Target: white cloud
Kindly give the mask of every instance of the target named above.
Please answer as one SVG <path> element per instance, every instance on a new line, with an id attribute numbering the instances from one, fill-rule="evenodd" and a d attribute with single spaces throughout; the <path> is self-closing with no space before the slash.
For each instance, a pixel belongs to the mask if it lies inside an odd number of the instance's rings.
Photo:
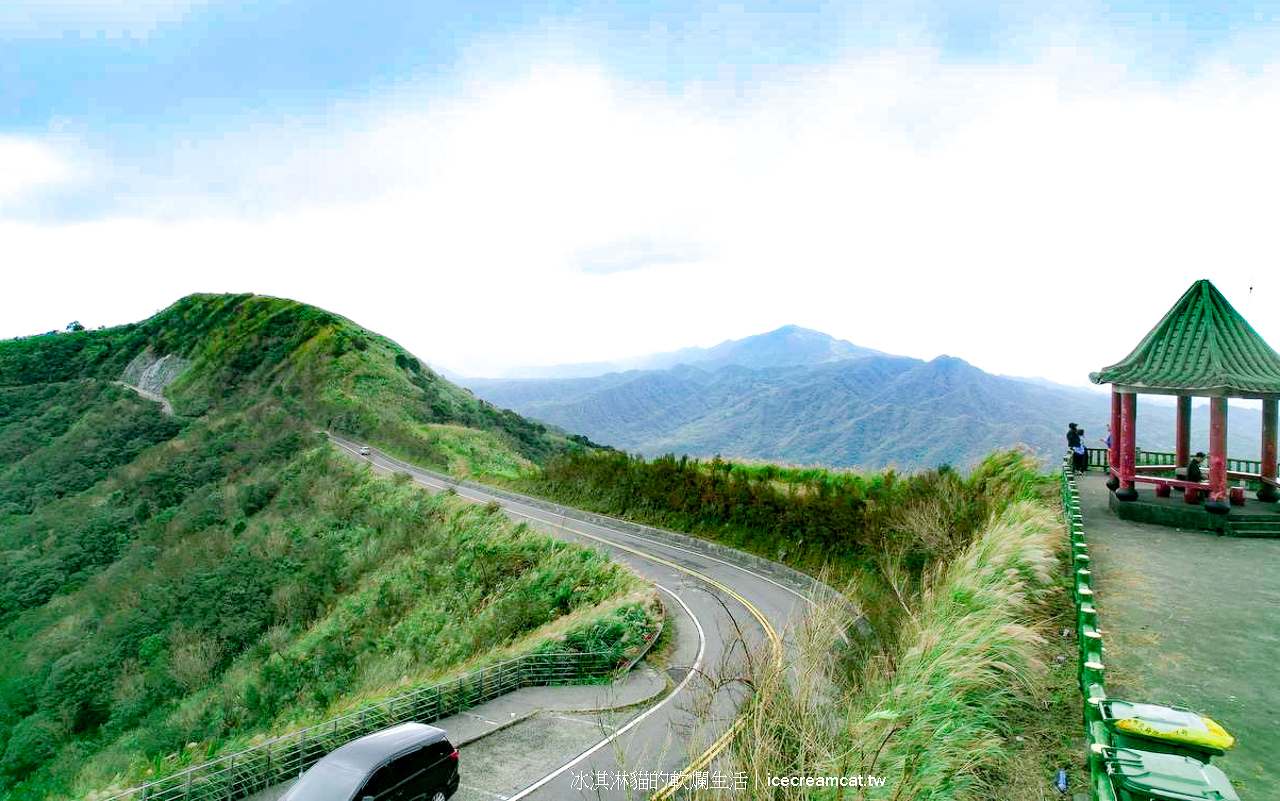
<path id="1" fill-rule="evenodd" d="M 9 203 L 19 200 L 31 194 L 68 181 L 74 175 L 71 165 L 50 146 L 30 137 L 0 135 L 0 212 Z"/>
<path id="2" fill-rule="evenodd" d="M 68 225 L 7 222 L 0 232 L 11 251 L 50 269 L 23 279 L 36 302 L 4 311 L 5 335 L 47 329 L 65 317 L 93 318 L 92 308 L 113 308 L 112 323 L 139 317 L 189 291 L 259 291 L 315 302 L 392 336 L 422 356 L 462 371 L 484 372 L 516 364 L 595 360 L 744 336 L 794 322 L 890 352 L 927 357 L 950 352 L 991 371 L 1080 383 L 1088 372 L 1123 357 L 1193 279 L 1211 277 L 1270 340 L 1280 345 L 1280 328 L 1266 312 L 1280 297 L 1271 278 L 1273 189 L 1280 177 L 1280 93 L 1272 72 L 1218 63 L 1177 84 L 1144 81 L 1113 50 L 1087 50 L 1071 37 L 1043 58 L 1019 65 L 949 63 L 928 47 L 854 54 L 827 68 L 780 68 L 739 104 L 709 103 L 697 86 L 680 96 L 618 79 L 599 68 L 548 65 L 511 82 L 474 78 L 446 96 L 383 98 L 337 108 L 326 120 L 252 127 L 178 154 L 179 192 L 153 195 L 125 219 Z M 655 252 L 696 253 L 699 259 L 604 274 L 583 274 L 582 256 L 639 241 Z M 199 194 L 214 177 L 232 185 L 230 204 Z M 192 198 L 218 214 L 180 219 Z"/>

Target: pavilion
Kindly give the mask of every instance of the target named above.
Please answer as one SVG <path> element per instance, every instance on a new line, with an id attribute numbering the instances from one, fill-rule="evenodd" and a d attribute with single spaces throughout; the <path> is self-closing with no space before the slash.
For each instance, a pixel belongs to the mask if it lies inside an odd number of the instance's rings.
<path id="1" fill-rule="evenodd" d="M 1280 396 L 1280 356 L 1259 336 L 1208 279 L 1195 282 L 1126 358 L 1089 376 L 1093 384 L 1112 384 L 1109 486 L 1121 502 L 1137 499 L 1136 482 L 1149 481 L 1166 490 L 1170 483 L 1196 492 L 1202 485 L 1143 476 L 1135 470 L 1136 396 L 1143 393 L 1177 395 L 1175 466 L 1182 467 L 1189 461 L 1191 398 L 1210 397 L 1210 446 L 1206 511 L 1221 514 L 1228 513 L 1228 480 L 1234 478 L 1258 481 L 1257 499 L 1268 502 L 1277 501 L 1277 400 Z M 1227 471 L 1228 398 L 1260 399 L 1262 406 L 1261 466 L 1258 474 Z"/>

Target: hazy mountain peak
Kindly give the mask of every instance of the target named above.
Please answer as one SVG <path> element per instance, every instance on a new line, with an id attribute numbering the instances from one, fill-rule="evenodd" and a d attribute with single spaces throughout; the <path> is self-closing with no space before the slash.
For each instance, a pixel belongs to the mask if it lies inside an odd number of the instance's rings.
<path id="1" fill-rule="evenodd" d="M 748 336 L 737 340 L 729 339 L 709 348 L 691 347 L 624 360 L 545 366 L 516 367 L 504 372 L 502 378 L 570 378 L 589 377 L 635 369 L 648 370 L 666 369 L 683 364 L 696 366 L 705 370 L 713 370 L 732 365 L 750 368 L 811 365 L 886 353 L 862 347 L 819 331 L 792 324 L 788 324 L 769 332 Z"/>
<path id="2" fill-rule="evenodd" d="M 1108 395 L 1070 388 L 1056 389 L 989 374 L 958 357 L 943 354 L 929 361 L 886 355 L 823 361 L 829 353 L 809 364 L 752 368 L 737 362 L 715 367 L 714 361 L 575 381 L 494 381 L 476 389 L 487 400 L 608 444 L 652 456 L 667 453 L 711 454 L 812 464 L 920 469 L 944 463 L 965 467 L 995 449 L 1026 443 L 1039 453 L 1046 467 L 1062 456 L 1062 429 L 1073 419 L 1090 431 L 1102 432 L 1111 412 Z M 1174 430 L 1172 407 L 1142 400 L 1142 448 L 1169 450 Z M 797 326 L 789 327 L 730 343 L 733 356 L 767 357 L 771 348 L 807 338 Z M 1232 453 L 1256 453 L 1259 412 L 1241 409 L 1242 425 L 1231 427 Z M 1195 442 L 1205 441 L 1207 417 L 1202 413 L 1193 418 Z M 825 347 L 840 342 L 819 333 L 814 341 Z M 706 350 L 712 358 L 731 348 Z"/>
<path id="3" fill-rule="evenodd" d="M 772 334 L 791 334 L 795 333 L 814 334 L 824 337 L 829 336 L 821 332 L 794 324 L 786 324 L 764 335 L 765 336 Z"/>
<path id="4" fill-rule="evenodd" d="M 936 357 L 927 364 L 938 372 L 962 372 L 968 370 L 978 370 L 969 363 L 961 358 L 944 354 Z"/>

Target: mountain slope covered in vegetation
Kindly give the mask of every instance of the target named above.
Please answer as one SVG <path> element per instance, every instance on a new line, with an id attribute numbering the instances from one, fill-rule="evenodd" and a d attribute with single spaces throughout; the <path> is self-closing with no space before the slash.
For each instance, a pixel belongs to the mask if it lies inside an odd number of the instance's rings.
<path id="1" fill-rule="evenodd" d="M 579 447 L 567 438 L 479 400 L 436 375 L 394 343 L 322 310 L 285 300 L 252 296 L 193 296 L 134 326 L 0 341 L 0 602 L 0 796 L 16 799 L 83 797 L 99 787 L 130 785 L 239 745 L 252 736 L 313 721 L 365 699 L 523 651 L 546 648 L 626 650 L 644 636 L 652 598 L 633 575 L 590 551 L 557 542 L 447 495 L 432 496 L 339 455 L 315 431 L 329 427 L 454 472 L 518 476 L 549 455 Z M 165 373 L 153 367 L 164 358 L 174 416 L 116 382 Z"/>

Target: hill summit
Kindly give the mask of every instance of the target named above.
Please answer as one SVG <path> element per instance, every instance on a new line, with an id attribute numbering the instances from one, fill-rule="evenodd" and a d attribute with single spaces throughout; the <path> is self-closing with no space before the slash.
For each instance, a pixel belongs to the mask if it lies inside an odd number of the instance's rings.
<path id="1" fill-rule="evenodd" d="M 291 300 L 251 294 L 229 295 L 193 294 L 141 322 L 108 329 L 36 336 L 7 341 L 0 346 L 0 386 L 46 384 L 81 379 L 120 381 L 167 397 L 179 417 L 197 418 L 212 411 L 244 410 L 269 400 L 314 427 L 374 441 L 440 468 L 468 470 L 460 457 L 484 453 L 505 464 L 498 473 L 513 473 L 519 465 L 537 461 L 566 444 L 565 437 L 474 397 L 469 390 L 455 386 L 396 343 L 331 312 Z"/>

